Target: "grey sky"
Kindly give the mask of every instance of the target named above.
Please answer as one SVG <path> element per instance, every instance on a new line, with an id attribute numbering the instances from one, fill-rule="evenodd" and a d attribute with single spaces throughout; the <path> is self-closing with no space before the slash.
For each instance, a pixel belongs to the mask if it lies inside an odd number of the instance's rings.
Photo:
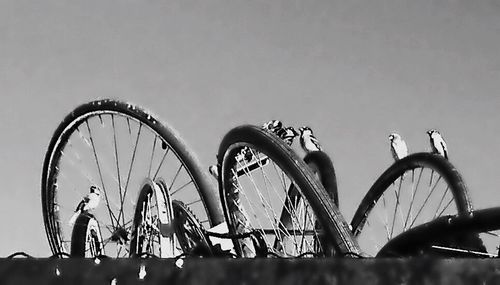
<path id="1" fill-rule="evenodd" d="M 459 168 L 468 185 L 476 208 L 500 205 L 497 159 L 500 155 L 500 95 L 500 2 L 496 0 L 348 1 L 191 1 L 22 1 L 0 0 L 0 131 L 3 138 L 0 144 L 0 176 L 3 186 L 0 202 L 0 221 L 5 229 L 0 237 L 0 257 L 21 249 L 38 256 L 49 256 L 41 215 L 40 180 L 43 157 L 52 133 L 63 117 L 77 105 L 95 98 L 113 97 L 131 101 L 148 108 L 175 127 L 193 148 L 205 166 L 213 163 L 220 138 L 232 127 L 242 123 L 261 123 L 274 117 L 296 126 L 307 124 L 313 128 L 337 167 L 340 189 L 341 209 L 349 219 L 357 204 L 372 183 L 391 162 L 387 136 L 391 131 L 398 130 L 407 141 L 412 152 L 426 150 L 428 146 L 425 131 L 429 128 L 440 128 L 449 145 L 451 161 Z"/>

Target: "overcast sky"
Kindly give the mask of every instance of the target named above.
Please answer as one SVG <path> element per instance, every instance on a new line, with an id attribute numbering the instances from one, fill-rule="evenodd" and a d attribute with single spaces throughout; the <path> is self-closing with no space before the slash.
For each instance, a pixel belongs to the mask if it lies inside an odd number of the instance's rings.
<path id="1" fill-rule="evenodd" d="M 40 199 L 40 181 L 43 158 L 52 133 L 64 116 L 79 104 L 97 98 L 113 97 L 131 101 L 150 109 L 177 129 L 206 166 L 215 161 L 215 154 L 222 136 L 232 127 L 244 123 L 260 123 L 277 117 L 287 124 L 312 126 L 327 152 L 333 157 L 338 174 L 342 212 L 350 219 L 357 204 L 374 181 L 391 162 L 387 135 L 396 129 L 405 138 L 412 152 L 428 150 L 426 131 L 429 127 L 441 130 L 449 146 L 451 160 L 463 174 L 477 208 L 500 205 L 500 179 L 498 165 L 500 154 L 500 0 L 462 0 L 292 1 L 288 0 L 216 1 L 91 0 L 83 1 L 0 1 L 0 160 L 0 177 L 3 187 L 0 198 L 0 221 L 3 227 L 0 237 L 0 257 L 20 249 L 37 256 L 48 256 L 50 251 L 44 233 Z"/>

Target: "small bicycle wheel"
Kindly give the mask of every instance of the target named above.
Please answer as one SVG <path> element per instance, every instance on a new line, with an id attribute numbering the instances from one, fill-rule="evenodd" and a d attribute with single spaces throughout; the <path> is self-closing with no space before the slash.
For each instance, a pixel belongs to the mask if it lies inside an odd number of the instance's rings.
<path id="1" fill-rule="evenodd" d="M 219 181 L 220 195 L 230 234 L 242 237 L 257 230 L 263 237 L 270 253 L 281 256 L 320 256 L 331 255 L 330 246 L 339 254 L 357 253 L 358 249 L 346 223 L 321 184 L 305 163 L 279 138 L 274 134 L 254 126 L 247 125 L 235 128 L 228 133 L 221 142 L 218 154 L 221 177 Z M 233 238 L 236 254 L 243 257 L 255 257 L 257 253 L 251 238 Z M 330 241 L 328 245 L 323 241 Z"/>
<path id="2" fill-rule="evenodd" d="M 68 252 L 72 227 L 67 223 L 80 200 L 88 194 L 88 190 L 91 185 L 98 186 L 102 192 L 100 206 L 91 211 L 103 230 L 102 234 L 105 240 L 111 237 L 124 236 L 129 240 L 132 229 L 132 221 L 139 191 L 145 179 L 154 180 L 161 176 L 167 183 L 168 197 L 185 202 L 207 228 L 224 220 L 216 194 L 207 175 L 175 131 L 170 127 L 156 119 L 153 115 L 134 105 L 114 100 L 98 100 L 79 106 L 64 119 L 56 130 L 51 140 L 44 160 L 41 185 L 42 207 L 46 232 L 52 253 Z M 123 251 L 120 242 L 106 243 L 106 253 L 113 257 L 127 257 L 129 253 Z"/>
<path id="3" fill-rule="evenodd" d="M 130 244 L 130 253 L 131 257 L 154 256 L 164 258 L 173 257 L 181 253 L 176 250 L 176 246 L 172 222 L 173 214 L 171 205 L 162 184 L 148 180 L 144 184 L 138 198 L 133 221 L 132 238 Z"/>
<path id="4" fill-rule="evenodd" d="M 172 204 L 176 237 L 182 250 L 182 252 L 188 255 L 207 257 L 213 256 L 212 245 L 204 231 L 203 227 L 194 215 L 185 204 L 180 201 L 174 200 Z"/>
<path id="5" fill-rule="evenodd" d="M 99 256 L 104 255 L 104 242 L 102 238 L 101 233 L 98 222 L 89 214 L 80 214 L 77 219 L 73 228 L 71 242 L 71 257 L 86 257 L 91 258 Z"/>
<path id="6" fill-rule="evenodd" d="M 370 256 L 374 256 L 392 238 L 409 229 L 444 215 L 467 215 L 472 209 L 466 186 L 458 172 L 449 161 L 438 155 L 427 153 L 416 153 L 399 160 L 386 170 L 373 185 L 363 199 L 354 216 L 351 223 L 352 229 L 364 253 Z"/>

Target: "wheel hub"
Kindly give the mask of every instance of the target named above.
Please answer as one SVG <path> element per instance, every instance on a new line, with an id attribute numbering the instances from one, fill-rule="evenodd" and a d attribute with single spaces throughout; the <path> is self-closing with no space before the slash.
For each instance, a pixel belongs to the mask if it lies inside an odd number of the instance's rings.
<path id="1" fill-rule="evenodd" d="M 129 239 L 129 233 L 126 229 L 122 227 L 117 227 L 119 228 L 116 228 L 111 236 L 111 241 L 115 242 L 121 245 L 128 243 Z"/>

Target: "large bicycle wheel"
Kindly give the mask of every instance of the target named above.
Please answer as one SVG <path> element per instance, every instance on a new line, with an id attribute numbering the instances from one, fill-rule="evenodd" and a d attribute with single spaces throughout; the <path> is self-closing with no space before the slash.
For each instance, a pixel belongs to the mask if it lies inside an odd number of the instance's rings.
<path id="1" fill-rule="evenodd" d="M 208 178 L 193 155 L 173 129 L 157 119 L 151 114 L 134 105 L 114 100 L 98 100 L 79 106 L 65 118 L 56 130 L 50 142 L 44 161 L 41 186 L 42 205 L 45 227 L 51 249 L 54 253 L 67 252 L 71 234 L 71 228 L 68 221 L 79 201 L 87 194 L 91 185 L 97 185 L 102 191 L 100 206 L 91 212 L 102 227 L 104 239 L 112 238 L 118 241 L 125 235 L 130 240 L 133 216 L 138 194 L 145 179 L 154 180 L 160 176 L 166 181 L 169 197 L 186 203 L 205 226 L 209 227 L 223 221 L 222 210 Z M 115 257 L 128 256 L 129 252 L 122 252 L 120 242 L 111 242 L 106 245 L 106 254 Z"/>
<path id="2" fill-rule="evenodd" d="M 351 222 L 352 230 L 365 254 L 373 256 L 392 238 L 409 229 L 444 215 L 468 215 L 472 209 L 466 186 L 458 172 L 449 161 L 438 155 L 427 153 L 417 153 L 408 156 L 396 162 L 382 174 L 364 197 Z"/>
<path id="3" fill-rule="evenodd" d="M 277 136 L 258 127 L 248 125 L 235 128 L 228 133 L 221 142 L 218 154 L 221 177 L 219 181 L 220 195 L 230 234 L 242 237 L 257 230 L 264 238 L 269 252 L 282 256 L 321 256 L 330 255 L 334 252 L 339 254 L 358 253 L 358 248 L 346 223 L 321 184 L 305 163 Z M 235 238 L 233 241 L 237 255 L 245 257 L 253 257 L 257 254 L 251 238 Z M 331 252 L 330 247 L 336 250 Z"/>
<path id="4" fill-rule="evenodd" d="M 104 245 L 105 241 L 103 241 L 101 234 L 100 228 L 98 223 L 91 215 L 87 214 L 80 214 L 77 219 L 73 228 L 71 242 L 71 257 L 84 257 L 91 258 L 100 256 L 105 254 L 104 249 Z"/>

